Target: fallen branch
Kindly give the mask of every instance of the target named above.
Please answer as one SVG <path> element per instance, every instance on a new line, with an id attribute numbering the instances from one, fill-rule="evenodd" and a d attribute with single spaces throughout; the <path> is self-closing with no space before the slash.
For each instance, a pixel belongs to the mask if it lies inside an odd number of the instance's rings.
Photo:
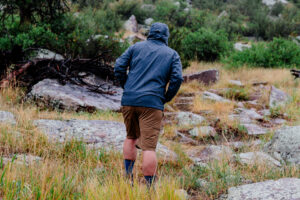
<path id="1" fill-rule="evenodd" d="M 292 75 L 293 75 L 295 79 L 300 78 L 300 70 L 297 70 L 294 69 L 290 70 L 290 71 Z"/>

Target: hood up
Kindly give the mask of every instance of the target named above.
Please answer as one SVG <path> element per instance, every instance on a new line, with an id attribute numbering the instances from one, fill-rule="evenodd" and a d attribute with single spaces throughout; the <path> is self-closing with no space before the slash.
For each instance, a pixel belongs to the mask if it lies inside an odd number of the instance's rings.
<path id="1" fill-rule="evenodd" d="M 152 24 L 150 30 L 149 34 L 147 38 L 149 40 L 159 40 L 163 42 L 167 45 L 168 45 L 169 31 L 168 26 L 166 24 L 157 22 L 157 23 Z"/>

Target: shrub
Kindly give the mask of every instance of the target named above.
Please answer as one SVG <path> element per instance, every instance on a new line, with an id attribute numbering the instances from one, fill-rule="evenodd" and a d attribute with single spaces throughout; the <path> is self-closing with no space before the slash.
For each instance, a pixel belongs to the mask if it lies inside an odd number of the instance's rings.
<path id="1" fill-rule="evenodd" d="M 300 47 L 292 41 L 280 38 L 274 38 L 273 42 L 265 43 L 260 43 L 252 46 L 252 48 L 241 51 L 237 51 L 230 56 L 228 60 L 233 66 L 240 66 L 245 65 L 265 67 L 276 67 L 280 66 L 291 67 L 300 65 Z"/>
<path id="2" fill-rule="evenodd" d="M 202 60 L 207 61 L 214 61 L 219 59 L 230 51 L 232 45 L 231 44 L 228 40 L 226 33 L 224 31 L 220 31 L 214 32 L 208 29 L 201 28 L 198 31 L 189 33 L 183 40 L 182 42 L 183 48 L 183 53 L 187 59 L 191 60 L 196 59 L 200 61 Z"/>

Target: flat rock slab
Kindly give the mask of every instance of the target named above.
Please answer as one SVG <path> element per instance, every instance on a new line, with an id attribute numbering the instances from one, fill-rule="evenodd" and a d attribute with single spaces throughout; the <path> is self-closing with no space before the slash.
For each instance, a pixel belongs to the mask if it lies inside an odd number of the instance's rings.
<path id="1" fill-rule="evenodd" d="M 16 123 L 16 121 L 14 115 L 12 113 L 5 111 L 0 111 L 0 123 L 7 124 L 15 125 Z"/>
<path id="2" fill-rule="evenodd" d="M 294 178 L 283 178 L 276 181 L 272 180 L 250 184 L 229 188 L 228 193 L 228 200 L 242 200 L 240 199 L 249 200 L 299 200 L 300 198 L 300 179 Z"/>
<path id="3" fill-rule="evenodd" d="M 101 94 L 90 91 L 84 87 L 68 83 L 64 85 L 60 84 L 57 80 L 45 79 L 34 85 L 31 91 L 27 96 L 28 99 L 35 101 L 39 105 L 45 107 L 49 107 L 61 109 L 78 111 L 83 110 L 111 110 L 116 111 L 120 110 L 120 105 L 122 93 L 122 89 L 114 86 L 108 82 L 102 81 L 102 87 L 110 90 L 116 93 L 112 95 L 108 94 Z"/>
<path id="4" fill-rule="evenodd" d="M 266 144 L 263 150 L 267 152 L 271 155 L 278 160 L 279 160 L 295 164 L 300 165 L 300 126 L 292 126 L 288 127 L 284 127 L 276 131 L 271 141 Z"/>
<path id="5" fill-rule="evenodd" d="M 227 102 L 227 103 L 231 102 L 231 101 L 220 96 L 216 94 L 211 92 L 205 91 L 204 93 L 203 91 L 202 98 L 205 99 L 210 100 L 218 102 Z"/>
<path id="6" fill-rule="evenodd" d="M 100 148 L 113 149 L 121 151 L 122 149 L 123 143 L 126 137 L 126 129 L 124 124 L 119 122 L 98 120 L 68 120 L 64 121 L 56 120 L 46 120 L 42 119 L 40 120 L 36 120 L 32 123 L 36 126 L 51 140 L 58 142 L 64 142 L 73 139 L 79 140 L 84 142 L 88 144 L 93 148 Z M 157 148 L 158 152 L 163 158 L 170 159 L 175 158 L 176 154 L 170 150 L 164 145 L 158 144 Z"/>
<path id="7" fill-rule="evenodd" d="M 219 71 L 215 69 L 210 69 L 212 70 L 207 70 L 199 72 L 194 74 L 186 75 L 183 76 L 184 80 L 184 82 L 188 82 L 190 81 L 197 80 L 198 82 L 206 84 L 206 85 L 217 82 L 219 79 Z"/>
<path id="8" fill-rule="evenodd" d="M 226 146 L 222 146 L 210 145 L 211 146 L 202 147 L 198 147 L 192 148 L 187 151 L 187 155 L 196 163 L 194 164 L 202 163 L 206 163 L 215 160 L 230 159 L 233 157 L 233 152 L 230 148 Z"/>
<path id="9" fill-rule="evenodd" d="M 281 165 L 281 163 L 269 155 L 263 152 L 249 152 L 245 153 L 241 153 L 237 156 L 237 160 L 242 164 L 253 165 L 257 164 L 262 165 L 273 166 L 280 167 Z"/>
<path id="10" fill-rule="evenodd" d="M 241 124 L 247 131 L 248 135 L 262 135 L 268 133 L 269 130 L 266 128 L 265 128 L 253 123 L 254 124 Z"/>

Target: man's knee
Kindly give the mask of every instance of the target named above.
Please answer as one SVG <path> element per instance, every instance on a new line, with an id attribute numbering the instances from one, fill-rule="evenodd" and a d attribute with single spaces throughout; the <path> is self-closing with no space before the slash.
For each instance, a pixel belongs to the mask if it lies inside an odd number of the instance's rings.
<path id="1" fill-rule="evenodd" d="M 155 175 L 157 166 L 157 162 L 156 153 L 155 151 L 143 151 L 143 164 L 142 166 L 143 170 L 143 174 L 146 176 L 150 176 Z"/>

